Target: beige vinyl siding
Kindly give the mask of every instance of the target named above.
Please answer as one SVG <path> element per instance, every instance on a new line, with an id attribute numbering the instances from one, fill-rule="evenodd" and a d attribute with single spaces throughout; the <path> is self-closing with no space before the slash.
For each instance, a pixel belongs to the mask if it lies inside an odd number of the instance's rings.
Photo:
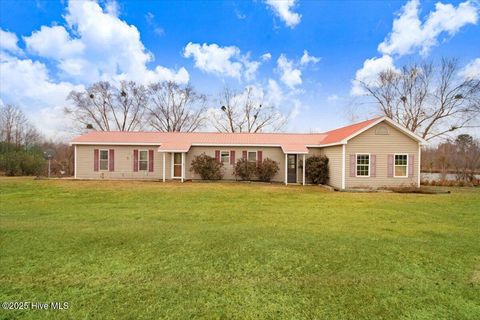
<path id="1" fill-rule="evenodd" d="M 280 182 L 284 182 L 285 172 L 285 156 L 280 147 L 222 147 L 218 146 L 212 147 L 191 147 L 189 151 L 186 155 L 186 166 L 185 171 L 186 179 L 199 179 L 201 178 L 190 171 L 192 161 L 194 157 L 203 153 L 204 153 L 215 158 L 215 150 L 226 151 L 235 151 L 235 157 L 236 161 L 242 157 L 242 153 L 244 150 L 249 151 L 257 151 L 261 150 L 263 159 L 269 158 L 278 162 L 280 169 L 278 173 L 274 177 L 271 181 Z M 224 164 L 224 180 L 235 180 L 235 176 L 233 174 L 234 166 L 229 164 Z"/>
<path id="2" fill-rule="evenodd" d="M 76 145 L 76 171 L 77 169 L 76 177 L 79 179 L 162 179 L 162 154 L 157 152 L 158 146 L 124 146 L 112 145 L 108 146 L 100 145 Z M 144 150 L 154 150 L 154 172 L 143 171 L 133 172 L 133 149 Z M 114 149 L 114 171 L 94 171 L 94 149 Z M 167 154 L 166 161 L 166 174 L 168 180 L 170 177 L 170 158 Z"/>
<path id="3" fill-rule="evenodd" d="M 348 141 L 346 148 L 345 166 L 346 184 L 346 188 L 373 188 L 399 186 L 406 186 L 417 185 L 418 179 L 418 162 L 419 158 L 418 151 L 418 142 L 392 126 L 385 122 L 382 122 L 362 133 L 356 137 Z M 376 155 L 376 177 L 350 177 L 350 154 L 364 153 Z M 401 178 L 388 177 L 388 154 L 414 154 L 414 164 L 413 177 Z M 389 133 L 388 135 L 379 135 L 374 133 L 378 126 L 383 126 L 387 128 Z"/>
<path id="4" fill-rule="evenodd" d="M 330 177 L 328 185 L 341 189 L 342 185 L 342 145 L 334 146 L 322 148 L 322 152 L 321 153 L 328 157 L 329 161 L 329 175 Z"/>

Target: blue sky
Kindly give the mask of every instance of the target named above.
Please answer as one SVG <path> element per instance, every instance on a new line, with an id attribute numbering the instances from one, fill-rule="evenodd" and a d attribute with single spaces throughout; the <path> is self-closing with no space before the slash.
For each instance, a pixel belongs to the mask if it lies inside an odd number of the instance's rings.
<path id="1" fill-rule="evenodd" d="M 141 81 L 172 79 L 189 83 L 212 98 L 211 107 L 215 108 L 215 96 L 226 85 L 239 89 L 251 84 L 264 94 L 266 100 L 291 116 L 286 131 L 324 131 L 348 123 L 348 111 L 353 104 L 360 118 L 368 117 L 372 113 L 351 81 L 357 78 L 367 79 L 372 72 L 384 67 L 401 67 L 404 63 L 425 58 L 456 57 L 467 72 L 480 73 L 480 48 L 479 3 L 470 1 L 337 1 L 166 1 L 102 1 L 91 3 L 87 1 L 15 1 L 5 0 L 0 2 L 0 52 L 1 56 L 0 79 L 0 98 L 3 103 L 16 103 L 22 106 L 36 124 L 49 136 L 69 136 L 61 108 L 68 103 L 64 98 L 71 89 L 81 89 L 100 79 L 117 79 L 130 78 Z"/>

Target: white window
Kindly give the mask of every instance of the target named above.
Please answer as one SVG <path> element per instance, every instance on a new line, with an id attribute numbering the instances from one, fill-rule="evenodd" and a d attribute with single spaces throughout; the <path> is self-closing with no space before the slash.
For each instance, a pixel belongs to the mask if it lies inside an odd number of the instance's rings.
<path id="1" fill-rule="evenodd" d="M 406 154 L 395 154 L 394 163 L 394 177 L 407 177 L 408 173 L 408 155 Z"/>
<path id="2" fill-rule="evenodd" d="M 109 158 L 109 150 L 100 150 L 99 162 L 99 166 L 100 170 L 108 170 Z"/>
<path id="3" fill-rule="evenodd" d="M 369 177 L 370 173 L 370 155 L 368 154 L 357 154 L 356 157 L 356 176 L 359 177 Z"/>
<path id="4" fill-rule="evenodd" d="M 229 164 L 230 162 L 230 152 L 228 151 L 221 151 L 221 162 L 224 164 Z"/>
<path id="5" fill-rule="evenodd" d="M 140 150 L 139 153 L 139 170 L 141 170 L 146 171 L 148 168 L 148 151 L 146 150 Z"/>
<path id="6" fill-rule="evenodd" d="M 249 151 L 248 154 L 248 162 L 256 162 L 257 160 L 257 152 L 255 151 Z"/>

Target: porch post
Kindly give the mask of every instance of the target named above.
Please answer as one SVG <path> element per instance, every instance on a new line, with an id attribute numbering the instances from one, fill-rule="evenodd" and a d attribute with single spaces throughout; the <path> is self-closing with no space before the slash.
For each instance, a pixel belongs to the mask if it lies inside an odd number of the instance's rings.
<path id="1" fill-rule="evenodd" d="M 346 146 L 344 143 L 342 146 L 342 181 L 341 186 L 342 190 L 345 189 L 346 185 L 345 181 L 346 171 L 345 173 L 346 167 L 345 163 L 346 159 Z"/>
<path id="2" fill-rule="evenodd" d="M 162 169 L 163 173 L 162 171 L 163 182 L 167 181 L 166 180 L 165 173 L 166 175 L 166 167 L 165 169 L 166 163 L 165 159 L 166 157 L 165 152 L 161 153 L 163 154 L 163 162 Z"/>
<path id="3" fill-rule="evenodd" d="M 305 162 L 306 164 L 305 158 L 305 154 L 303 154 L 303 168 L 302 166 L 303 170 L 302 174 L 303 176 L 303 185 L 305 185 Z"/>
<path id="4" fill-rule="evenodd" d="M 172 151 L 171 156 L 171 178 L 173 181 L 174 175 L 174 154 Z"/>
<path id="5" fill-rule="evenodd" d="M 184 182 L 185 174 L 185 154 L 183 151 L 181 154 L 182 159 L 181 157 L 182 169 L 181 176 L 181 180 L 182 184 Z"/>
<path id="6" fill-rule="evenodd" d="M 285 153 L 285 185 L 288 185 L 288 170 L 287 157 L 287 153 Z"/>

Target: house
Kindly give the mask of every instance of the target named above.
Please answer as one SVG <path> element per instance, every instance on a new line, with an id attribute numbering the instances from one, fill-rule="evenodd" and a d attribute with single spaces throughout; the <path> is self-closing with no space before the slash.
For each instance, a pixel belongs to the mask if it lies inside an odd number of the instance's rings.
<path id="1" fill-rule="evenodd" d="M 420 169 L 421 145 L 426 141 L 387 117 L 379 117 L 323 133 L 302 134 L 298 133 L 221 133 L 139 132 L 113 132 L 93 131 L 75 138 L 71 143 L 75 151 L 75 179 L 148 179 L 165 181 L 175 179 L 182 181 L 189 179 L 200 179 L 190 169 L 191 160 L 196 156 L 203 153 L 213 156 L 224 164 L 225 172 L 224 179 L 235 179 L 233 172 L 234 165 L 239 158 L 245 158 L 251 161 L 261 161 L 267 157 L 279 162 L 280 171 L 272 180 L 287 184 L 296 183 L 305 184 L 305 159 L 312 155 L 323 154 L 329 158 L 330 174 L 329 184 L 338 189 L 361 188 L 372 188 L 420 185 Z"/>

